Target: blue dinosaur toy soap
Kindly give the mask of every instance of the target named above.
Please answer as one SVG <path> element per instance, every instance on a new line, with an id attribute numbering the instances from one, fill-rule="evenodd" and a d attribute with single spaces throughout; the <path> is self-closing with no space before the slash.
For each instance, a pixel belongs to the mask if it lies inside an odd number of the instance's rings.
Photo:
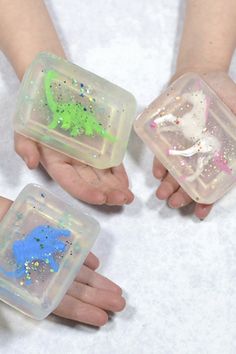
<path id="1" fill-rule="evenodd" d="M 44 318 L 57 307 L 77 274 L 95 240 L 99 230 L 99 224 L 93 219 L 68 205 L 38 185 L 28 184 L 19 195 L 0 224 L 0 299 L 29 316 L 39 320 Z"/>
<path id="2" fill-rule="evenodd" d="M 30 66 L 25 75 L 20 88 L 14 120 L 14 128 L 16 132 L 73 158 L 96 168 L 103 169 L 117 166 L 122 162 L 127 146 L 136 109 L 136 103 L 132 94 L 108 81 L 77 66 L 64 59 L 48 53 L 40 53 Z"/>

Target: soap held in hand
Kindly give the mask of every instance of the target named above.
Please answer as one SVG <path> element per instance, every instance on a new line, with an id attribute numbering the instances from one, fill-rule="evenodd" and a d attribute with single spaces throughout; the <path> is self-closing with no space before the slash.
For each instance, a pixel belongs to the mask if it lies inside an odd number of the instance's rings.
<path id="1" fill-rule="evenodd" d="M 63 59 L 48 53 L 40 53 L 30 66 L 25 75 L 20 89 L 14 121 L 15 131 L 38 142 L 94 167 L 102 169 L 118 166 L 122 162 L 126 149 L 136 109 L 135 99 L 130 93 L 107 81 Z"/>
<path id="2" fill-rule="evenodd" d="M 93 244 L 99 231 L 99 224 L 93 219 L 78 211 L 39 186 L 30 184 L 23 189 L 0 224 L 0 299 L 29 316 L 39 320 L 44 318 L 52 312 L 57 307 L 79 271 Z"/>
<path id="3" fill-rule="evenodd" d="M 191 198 L 198 203 L 211 204 L 220 198 L 236 183 L 236 117 L 201 77 L 193 73 L 188 73 L 178 79 L 137 118 L 134 125 L 136 132 L 151 149 L 160 161 Z"/>

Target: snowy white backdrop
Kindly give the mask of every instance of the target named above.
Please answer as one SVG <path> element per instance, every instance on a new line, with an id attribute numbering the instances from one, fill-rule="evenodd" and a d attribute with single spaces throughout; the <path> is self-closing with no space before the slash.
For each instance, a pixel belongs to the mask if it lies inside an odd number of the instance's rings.
<path id="1" fill-rule="evenodd" d="M 117 315 L 102 329 L 95 329 L 51 316 L 42 322 L 36 322 L 25 317 L 4 304 L 0 303 L 0 352 L 7 354 L 55 353 L 60 354 L 203 354 L 236 354 L 236 211 L 236 189 L 218 203 L 206 221 L 201 222 L 191 215 L 191 207 L 181 211 L 170 210 L 165 204 L 155 198 L 156 180 L 151 176 L 152 155 L 132 132 L 125 163 L 136 198 L 132 205 L 123 208 L 91 207 L 73 199 L 48 178 L 43 170 L 29 171 L 13 149 L 12 129 L 10 121 L 12 116 L 19 83 L 5 57 L 0 54 L 0 195 L 14 199 L 21 189 L 29 182 L 36 182 L 46 186 L 69 202 L 96 217 L 101 223 L 102 231 L 93 250 L 101 260 L 100 271 L 122 286 L 127 300 L 126 310 Z M 184 6 L 181 0 L 129 0 L 92 0 L 88 1 L 59 0 L 46 2 L 69 58 L 81 66 L 131 91 L 136 97 L 140 111 L 160 93 L 173 71 L 183 17 Z"/>

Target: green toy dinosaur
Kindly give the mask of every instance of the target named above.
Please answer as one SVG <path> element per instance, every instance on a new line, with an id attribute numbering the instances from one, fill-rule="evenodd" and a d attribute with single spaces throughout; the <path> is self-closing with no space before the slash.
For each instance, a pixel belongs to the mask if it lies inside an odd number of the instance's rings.
<path id="1" fill-rule="evenodd" d="M 55 71 L 49 70 L 46 74 L 44 80 L 44 85 L 48 108 L 53 112 L 53 118 L 51 123 L 47 126 L 51 129 L 55 129 L 59 124 L 62 129 L 70 132 L 71 137 L 76 137 L 83 134 L 87 136 L 93 136 L 95 133 L 107 139 L 112 142 L 115 142 L 117 139 L 106 131 L 102 126 L 97 120 L 95 116 L 90 112 L 80 103 L 75 103 L 71 102 L 63 103 L 55 101 L 53 94 L 51 90 L 52 84 L 53 79 L 56 79 L 58 75 Z"/>

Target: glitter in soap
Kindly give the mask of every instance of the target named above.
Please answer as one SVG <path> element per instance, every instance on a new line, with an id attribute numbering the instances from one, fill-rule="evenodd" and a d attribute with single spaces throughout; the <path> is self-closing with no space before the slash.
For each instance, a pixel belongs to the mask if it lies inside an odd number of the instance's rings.
<path id="1" fill-rule="evenodd" d="M 135 99 L 130 93 L 111 83 L 63 59 L 48 53 L 40 53 L 33 62 L 25 74 L 19 93 L 14 122 L 15 131 L 38 142 L 94 167 L 101 169 L 119 165 L 122 161 L 125 153 L 136 109 Z"/>
<path id="2" fill-rule="evenodd" d="M 36 185 L 30 184 L 23 189 L 0 224 L 0 299 L 29 316 L 39 320 L 44 318 L 57 307 L 79 270 L 94 242 L 99 230 L 99 224 L 94 220 L 68 205 L 47 191 Z"/>
<path id="3" fill-rule="evenodd" d="M 200 203 L 211 204 L 224 195 L 236 183 L 236 117 L 204 80 L 196 74 L 188 73 L 179 78 L 136 119 L 134 127 L 138 135 L 151 149 L 164 166 L 193 200 Z"/>

